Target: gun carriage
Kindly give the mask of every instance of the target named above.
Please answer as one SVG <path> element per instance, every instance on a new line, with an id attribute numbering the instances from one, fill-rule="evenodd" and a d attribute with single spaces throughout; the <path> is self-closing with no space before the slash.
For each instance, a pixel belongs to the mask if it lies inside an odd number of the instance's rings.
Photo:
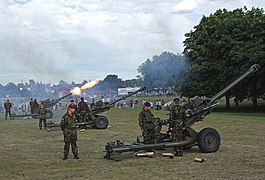
<path id="1" fill-rule="evenodd" d="M 217 130 L 208 127 L 203 129 L 199 132 L 196 132 L 192 127 L 196 122 L 201 121 L 207 116 L 218 103 L 216 100 L 220 98 L 228 91 L 245 78 L 250 74 L 255 72 L 259 70 L 259 65 L 254 64 L 243 74 L 211 98 L 203 98 L 196 96 L 191 99 L 189 103 L 181 104 L 186 111 L 186 115 L 182 123 L 183 132 L 182 135 L 182 140 L 178 142 L 172 142 L 170 137 L 171 135 L 169 131 L 166 133 L 160 133 L 159 139 L 156 139 L 157 143 L 151 144 L 145 144 L 140 142 L 137 137 L 137 142 L 126 144 L 119 140 L 108 142 L 105 147 L 105 154 L 104 158 L 114 160 L 119 160 L 122 153 L 124 152 L 131 151 L 148 150 L 168 148 L 173 147 L 177 147 L 190 148 L 194 146 L 198 146 L 201 152 L 206 153 L 210 153 L 215 152 L 219 149 L 220 145 L 220 136 Z M 167 124 L 167 120 L 161 120 L 156 118 L 160 126 Z"/>
<path id="2" fill-rule="evenodd" d="M 70 93 L 62 97 L 55 100 L 46 99 L 44 102 L 43 100 L 44 106 L 47 110 L 47 114 L 46 117 L 47 119 L 51 119 L 53 116 L 53 111 L 51 110 L 51 106 L 52 107 L 58 103 L 58 102 L 67 97 L 72 95 L 72 93 Z M 34 109 L 33 112 L 33 114 L 26 114 L 18 115 L 14 113 L 11 114 L 11 119 L 13 119 L 17 117 L 32 117 L 33 119 L 37 119 L 38 117 L 38 112 L 37 114 L 38 109 Z"/>
<path id="3" fill-rule="evenodd" d="M 147 88 L 143 87 L 122 97 L 110 103 L 104 103 L 101 101 L 97 102 L 93 107 L 86 109 L 85 122 L 79 122 L 75 125 L 81 128 L 85 128 L 88 126 L 90 126 L 97 129 L 106 129 L 108 125 L 108 120 L 106 116 L 100 114 L 107 111 L 111 109 L 110 108 L 114 107 L 116 103 L 140 92 L 145 90 Z"/>

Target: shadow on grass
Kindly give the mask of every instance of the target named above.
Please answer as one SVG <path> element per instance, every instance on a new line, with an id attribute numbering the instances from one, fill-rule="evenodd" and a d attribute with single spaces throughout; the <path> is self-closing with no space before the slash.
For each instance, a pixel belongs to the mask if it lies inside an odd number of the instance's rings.
<path id="1" fill-rule="evenodd" d="M 265 113 L 265 105 L 261 105 L 259 106 L 254 108 L 253 106 L 241 106 L 237 108 L 235 107 L 230 107 L 228 110 L 227 108 L 223 106 L 215 107 L 213 110 L 213 112 L 227 112 L 234 113 L 232 112 L 237 113 Z"/>

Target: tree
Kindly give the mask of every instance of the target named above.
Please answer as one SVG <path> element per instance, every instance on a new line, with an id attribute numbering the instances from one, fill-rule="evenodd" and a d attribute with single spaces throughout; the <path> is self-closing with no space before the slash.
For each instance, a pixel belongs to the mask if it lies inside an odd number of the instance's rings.
<path id="1" fill-rule="evenodd" d="M 107 75 L 107 77 L 97 85 L 95 87 L 96 90 L 104 90 L 109 89 L 117 91 L 118 88 L 122 87 L 122 80 L 120 78 L 119 79 L 117 75 Z"/>
<path id="2" fill-rule="evenodd" d="M 143 86 L 143 82 L 141 78 L 137 78 L 139 79 L 135 79 L 125 80 L 122 82 L 124 87 L 138 87 Z"/>
<path id="3" fill-rule="evenodd" d="M 65 82 L 67 81 L 61 80 L 59 81 L 59 85 L 67 85 L 69 83 Z"/>
<path id="4" fill-rule="evenodd" d="M 168 52 L 163 52 L 161 55 L 157 56 L 153 56 L 152 60 L 148 59 L 143 64 L 138 67 L 138 71 L 141 75 L 143 80 L 144 85 L 150 90 L 154 88 L 161 88 L 170 87 L 174 85 L 178 79 L 180 74 L 182 73 L 186 66 L 184 56 L 180 55 L 181 54 L 176 55 L 172 53 Z"/>
<path id="5" fill-rule="evenodd" d="M 181 90 L 185 96 L 197 95 L 213 95 L 226 86 L 226 85 L 246 71 L 252 64 L 256 63 L 265 66 L 265 61 L 263 60 L 265 57 L 265 28 L 265 18 L 263 9 L 255 8 L 249 10 L 245 7 L 242 9 L 238 9 L 231 11 L 227 11 L 226 9 L 218 10 L 213 14 L 208 17 L 203 17 L 198 25 L 194 27 L 195 30 L 185 34 L 186 38 L 184 42 L 184 54 L 188 57 L 189 67 L 185 79 L 185 84 L 182 84 Z M 263 77 L 265 76 L 264 68 L 257 73 L 238 85 L 226 94 L 227 103 L 227 107 L 229 107 L 229 97 L 235 97 L 236 101 L 239 101 L 248 98 L 252 98 L 254 106 L 256 103 L 257 95 L 264 93 L 265 81 Z"/>

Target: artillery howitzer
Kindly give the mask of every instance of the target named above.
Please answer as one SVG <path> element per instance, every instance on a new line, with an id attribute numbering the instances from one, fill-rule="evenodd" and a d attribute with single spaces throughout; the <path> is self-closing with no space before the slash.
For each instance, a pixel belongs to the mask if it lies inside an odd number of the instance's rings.
<path id="1" fill-rule="evenodd" d="M 157 143 L 153 144 L 145 144 L 139 141 L 129 144 L 125 144 L 119 140 L 107 143 L 105 150 L 106 154 L 103 158 L 114 160 L 119 160 L 120 155 L 124 152 L 131 151 L 147 150 L 160 149 L 174 147 L 183 147 L 185 150 L 194 146 L 198 146 L 202 153 L 207 153 L 216 152 L 220 146 L 220 136 L 216 129 L 210 128 L 203 128 L 200 132 L 196 132 L 191 126 L 197 122 L 203 120 L 212 110 L 217 104 L 215 101 L 220 98 L 228 91 L 237 84 L 250 74 L 255 72 L 259 70 L 259 65 L 255 64 L 250 67 L 250 69 L 226 87 L 211 98 L 201 98 L 197 96 L 193 97 L 190 102 L 182 105 L 186 111 L 186 115 L 183 121 L 182 125 L 183 131 L 182 136 L 182 140 L 178 142 L 172 142 L 170 138 L 171 135 L 169 131 L 166 133 L 161 133 L 156 140 Z M 167 122 L 167 120 L 160 121 L 159 117 L 157 122 Z M 157 123 L 161 126 L 168 123 L 161 124 Z"/>
<path id="2" fill-rule="evenodd" d="M 92 107 L 87 109 L 86 112 L 85 118 L 85 122 L 80 122 L 76 123 L 76 126 L 83 128 L 86 128 L 87 125 L 97 129 L 103 129 L 107 128 L 108 124 L 108 118 L 102 115 L 98 115 L 104 112 L 109 110 L 110 108 L 114 107 L 116 103 L 138 93 L 139 92 L 143 91 L 147 88 L 143 87 L 141 88 L 122 97 L 110 103 L 103 103 L 102 101 L 97 102 L 95 106 Z"/>
<path id="3" fill-rule="evenodd" d="M 43 100 L 44 106 L 47 110 L 47 114 L 46 117 L 47 119 L 51 119 L 53 116 L 53 112 L 50 108 L 55 105 L 60 101 L 65 98 L 72 95 L 72 93 L 70 93 L 62 97 L 55 100 L 50 101 L 52 100 L 46 99 L 44 102 Z M 11 119 L 14 119 L 16 117 L 30 117 L 30 115 L 33 119 L 37 119 L 38 117 L 38 107 L 35 107 L 37 108 L 33 110 L 33 114 L 29 114 L 17 115 L 15 113 L 11 114 Z"/>
<path id="4" fill-rule="evenodd" d="M 47 119 L 51 119 L 53 116 L 53 112 L 50 108 L 54 106 L 60 101 L 63 99 L 65 99 L 67 97 L 72 95 L 72 93 L 70 93 L 62 97 L 55 100 L 46 99 L 44 102 L 43 100 L 44 106 L 47 110 L 47 116 L 46 114 Z"/>

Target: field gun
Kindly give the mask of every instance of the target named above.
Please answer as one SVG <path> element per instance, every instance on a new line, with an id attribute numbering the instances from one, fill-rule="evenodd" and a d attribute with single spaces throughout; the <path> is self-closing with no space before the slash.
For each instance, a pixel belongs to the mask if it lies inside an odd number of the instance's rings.
<path id="1" fill-rule="evenodd" d="M 60 98 L 53 100 L 47 99 L 43 101 L 44 105 L 44 106 L 47 110 L 47 116 L 46 114 L 47 119 L 51 119 L 53 116 L 53 112 L 50 108 L 54 106 L 60 101 L 63 99 L 65 99 L 67 97 L 72 95 L 72 93 L 70 93 Z"/>
<path id="2" fill-rule="evenodd" d="M 86 109 L 85 122 L 80 122 L 76 123 L 76 125 L 82 128 L 86 128 L 86 126 L 90 126 L 97 129 L 106 129 L 108 125 L 108 118 L 100 114 L 107 111 L 111 108 L 115 106 L 116 103 L 140 92 L 145 90 L 147 88 L 145 87 L 141 87 L 141 88 L 133 92 L 128 93 L 128 95 L 126 95 L 110 103 L 105 103 L 101 101 L 96 102 L 96 104 L 90 108 Z"/>
<path id="3" fill-rule="evenodd" d="M 60 101 L 65 98 L 72 95 L 72 93 L 70 93 L 60 98 L 53 100 L 47 99 L 41 102 L 45 103 L 44 104 L 44 106 L 47 110 L 47 114 L 46 117 L 47 119 L 51 119 L 53 116 L 53 110 L 52 112 L 51 107 L 55 105 Z M 30 115 L 33 119 L 37 119 L 38 117 L 38 112 L 37 114 L 38 108 L 39 107 L 34 107 L 37 108 L 33 110 L 33 114 L 29 114 L 17 115 L 14 113 L 11 115 L 11 119 L 14 119 L 16 117 L 30 117 Z"/>
<path id="4" fill-rule="evenodd" d="M 194 146 L 198 146 L 202 153 L 209 153 L 216 152 L 219 148 L 221 139 L 219 133 L 213 128 L 203 128 L 200 132 L 196 132 L 192 127 L 196 122 L 201 121 L 207 116 L 218 103 L 215 101 L 220 98 L 228 91 L 245 78 L 250 74 L 258 71 L 260 65 L 254 64 L 243 74 L 211 98 L 203 98 L 196 96 L 190 100 L 191 101 L 182 105 L 186 112 L 186 114 L 183 120 L 182 127 L 183 128 L 182 139 L 178 142 L 172 142 L 170 130 L 165 133 L 158 132 L 161 134 L 155 139 L 157 143 L 151 144 L 145 144 L 137 139 L 137 142 L 129 144 L 124 143 L 119 140 L 108 142 L 105 148 L 105 153 L 104 159 L 119 160 L 120 156 L 123 152 L 132 151 L 148 150 L 168 148 L 173 147 L 181 147 L 185 149 L 191 148 Z M 161 122 L 167 122 L 159 125 L 167 125 L 168 120 L 162 120 Z M 160 119 L 156 117 L 157 121 L 160 121 Z"/>

